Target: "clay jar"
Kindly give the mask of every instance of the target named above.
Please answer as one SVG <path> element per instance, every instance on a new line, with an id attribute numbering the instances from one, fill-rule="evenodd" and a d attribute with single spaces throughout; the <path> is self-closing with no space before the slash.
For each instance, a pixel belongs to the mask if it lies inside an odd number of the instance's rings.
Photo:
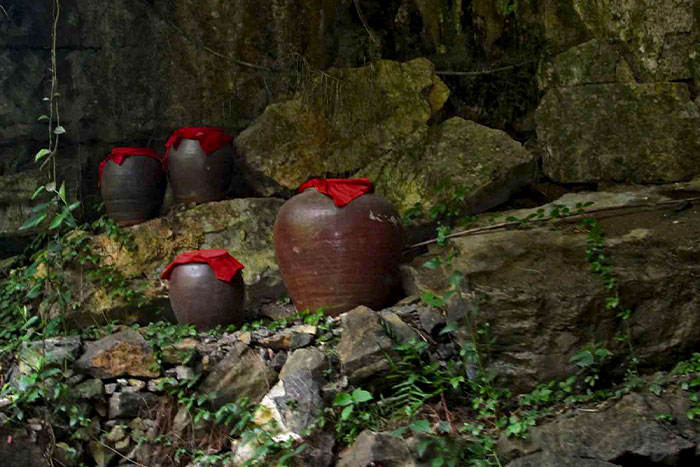
<path id="1" fill-rule="evenodd" d="M 223 200 L 230 184 L 233 171 L 233 148 L 231 143 L 233 138 L 219 129 L 203 127 L 187 127 L 180 129 L 173 133 L 166 144 L 167 152 L 166 160 L 168 176 L 172 186 L 175 201 L 181 203 L 200 203 Z"/>
<path id="2" fill-rule="evenodd" d="M 163 272 L 163 278 L 169 279 L 169 300 L 174 313 L 179 323 L 193 325 L 200 331 L 210 330 L 217 326 L 240 325 L 244 318 L 244 284 L 241 272 L 242 266 L 228 277 L 222 279 L 219 272 L 206 262 L 177 262 L 186 254 L 179 257 Z M 223 251 L 225 250 L 202 250 L 199 252 Z M 194 261 L 202 260 L 196 257 Z"/>
<path id="3" fill-rule="evenodd" d="M 144 222 L 157 216 L 163 199 L 166 182 L 165 173 L 160 159 L 152 149 L 144 148 L 115 148 L 111 154 L 100 164 L 100 187 L 107 215 L 120 225 L 128 226 Z"/>
<path id="4" fill-rule="evenodd" d="M 297 310 L 316 310 L 321 307 L 327 307 L 324 313 L 335 316 L 362 304 L 376 310 L 383 308 L 394 295 L 399 284 L 398 267 L 402 249 L 402 232 L 398 215 L 390 203 L 377 195 L 367 194 L 357 197 L 344 207 L 338 207 L 331 198 L 311 187 L 290 199 L 279 211 L 274 227 L 274 237 L 277 260 L 284 282 Z"/>

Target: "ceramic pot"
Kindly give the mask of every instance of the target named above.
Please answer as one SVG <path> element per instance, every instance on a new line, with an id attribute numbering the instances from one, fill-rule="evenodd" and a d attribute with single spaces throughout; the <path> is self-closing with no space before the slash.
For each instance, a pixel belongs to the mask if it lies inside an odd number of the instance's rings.
<path id="1" fill-rule="evenodd" d="M 336 207 L 332 199 L 313 189 L 307 189 L 284 204 L 278 213 L 274 228 L 275 247 L 278 265 L 290 296 L 298 310 L 315 310 L 321 307 L 328 307 L 325 313 L 334 316 L 363 304 L 377 311 L 385 306 L 395 295 L 399 282 L 398 267 L 402 250 L 402 231 L 398 214 L 389 202 L 375 194 L 366 194 L 355 199 L 344 207 Z"/>
<path id="2" fill-rule="evenodd" d="M 176 203 L 200 203 L 223 200 L 230 185 L 233 170 L 233 149 L 231 144 L 227 144 L 207 155 L 203 150 L 198 140 L 183 138 L 176 147 L 170 147 L 167 164 L 167 169 Z"/>
<path id="3" fill-rule="evenodd" d="M 112 161 L 107 162 L 104 166 L 101 177 L 101 191 L 107 215 L 120 225 L 128 226 L 144 222 L 157 216 L 162 202 L 166 184 L 166 178 L 161 163 L 153 158 L 140 156 L 132 156 L 124 159 L 120 165 Z"/>
<path id="4" fill-rule="evenodd" d="M 205 263 L 188 263 L 175 266 L 170 276 L 169 283 L 169 300 L 174 313 L 179 323 L 193 325 L 199 330 L 207 330 L 212 329 L 218 325 L 240 325 L 244 317 L 244 282 L 240 271 L 228 282 L 217 279 L 211 267 Z"/>

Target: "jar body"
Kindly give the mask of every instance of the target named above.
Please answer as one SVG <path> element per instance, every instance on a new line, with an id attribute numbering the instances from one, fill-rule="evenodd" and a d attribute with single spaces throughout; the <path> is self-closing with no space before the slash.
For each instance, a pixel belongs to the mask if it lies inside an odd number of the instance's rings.
<path id="1" fill-rule="evenodd" d="M 120 225 L 128 226 L 144 222 L 157 216 L 162 202 L 166 185 L 166 179 L 160 162 L 149 157 L 132 156 L 124 159 L 120 165 L 112 161 L 104 165 L 101 181 L 101 191 L 107 215 Z"/>
<path id="2" fill-rule="evenodd" d="M 274 228 L 275 247 L 277 260 L 287 290 L 297 309 L 314 311 L 321 307 L 326 307 L 326 314 L 335 316 L 358 306 L 362 305 L 378 310 L 387 305 L 389 300 L 396 294 L 399 283 L 398 266 L 402 251 L 403 239 L 399 216 L 388 201 L 376 195 L 369 194 L 358 197 L 342 208 L 336 207 L 332 200 L 313 189 L 308 189 L 283 205 L 278 214 Z"/>
<path id="3" fill-rule="evenodd" d="M 233 149 L 231 144 L 227 144 L 208 155 L 203 151 L 198 140 L 186 139 L 181 140 L 177 148 L 173 147 L 169 150 L 167 165 L 168 176 L 172 186 L 175 201 L 181 203 L 199 203 L 223 200 L 230 185 L 233 169 Z"/>
<path id="4" fill-rule="evenodd" d="M 179 323 L 193 325 L 199 330 L 209 330 L 214 328 L 218 325 L 240 325 L 244 318 L 244 283 L 240 271 L 228 282 L 217 279 L 214 272 L 207 263 L 190 263 L 177 265 L 172 271 L 169 282 L 169 300 L 174 313 Z"/>

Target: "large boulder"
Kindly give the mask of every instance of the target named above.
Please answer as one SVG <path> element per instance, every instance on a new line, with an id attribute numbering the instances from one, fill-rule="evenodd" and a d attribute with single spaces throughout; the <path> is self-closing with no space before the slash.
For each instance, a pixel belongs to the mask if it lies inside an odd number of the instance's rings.
<path id="1" fill-rule="evenodd" d="M 271 105 L 254 123 L 239 135 L 235 142 L 255 191 L 267 195 L 293 190 L 311 176 L 341 176 L 354 173 L 401 146 L 406 138 L 426 128 L 428 122 L 443 105 L 450 92 L 435 73 L 432 63 L 425 59 L 416 59 L 405 63 L 383 60 L 364 67 L 327 70 L 313 85 L 298 94 L 295 99 L 283 103 Z"/>
<path id="2" fill-rule="evenodd" d="M 698 448 L 700 444 L 700 433 L 695 423 L 687 418 L 686 413 L 690 407 L 689 394 L 676 390 L 658 396 L 648 393 L 633 393 L 602 408 L 559 417 L 552 421 L 530 429 L 528 441 L 500 442 L 499 449 L 502 460 L 518 457 L 506 467 L 612 467 L 616 465 L 659 465 L 676 466 L 695 465 L 698 461 Z M 657 418 L 663 414 L 666 419 Z M 669 416 L 673 423 L 667 422 Z"/>
<path id="3" fill-rule="evenodd" d="M 591 270 L 586 260 L 587 236 L 576 222 L 558 224 L 530 224 L 515 230 L 496 230 L 450 240 L 456 254 L 450 268 L 446 262 L 435 270 L 423 267 L 427 260 L 446 254 L 438 247 L 431 247 L 430 253 L 420 255 L 401 267 L 407 293 L 443 292 L 449 288 L 448 278 L 453 268 L 464 273 L 470 288 L 462 289 L 461 298 L 450 303 L 450 320 L 458 320 L 477 309 L 476 320 L 490 323 L 491 367 L 514 391 L 527 391 L 539 382 L 566 377 L 578 369 L 569 359 L 593 338 L 614 353 L 611 370 L 624 367 L 623 362 L 631 357 L 627 345 L 616 340 L 627 328 L 615 312 L 606 309 L 606 298 L 613 294 Z M 622 207 L 693 196 L 700 190 L 700 179 L 692 183 L 624 191 L 570 194 L 555 202 L 574 211 L 577 203 L 594 203 L 589 209 L 610 209 L 598 218 L 605 233 L 606 254 L 612 258 L 617 279 L 620 308 L 633 310 L 629 322 L 633 347 L 643 369 L 674 365 L 674 356 L 694 350 L 700 342 L 700 317 L 696 311 L 700 305 L 697 292 L 700 222 L 698 210 L 682 204 L 666 208 L 626 210 Z M 503 213 L 519 219 L 538 214 L 534 209 Z M 482 215 L 476 225 L 488 226 L 491 216 Z M 557 206 L 543 206 L 546 215 Z"/>
<path id="4" fill-rule="evenodd" d="M 358 173 L 375 181 L 377 192 L 391 201 L 400 212 L 404 213 L 418 202 L 424 209 L 428 209 L 442 201 L 451 199 L 459 189 L 462 193 L 463 205 L 468 214 L 482 212 L 504 202 L 514 193 L 533 180 L 537 170 L 535 157 L 504 132 L 487 127 L 456 117 L 448 120 L 433 128 L 416 131 L 403 146 L 380 158 Z"/>
<path id="5" fill-rule="evenodd" d="M 160 273 L 176 256 L 185 251 L 212 248 L 225 249 L 244 264 L 243 277 L 246 284 L 247 304 L 253 304 L 262 299 L 276 299 L 284 293 L 284 287 L 276 264 L 272 236 L 272 229 L 277 211 L 284 201 L 280 199 L 237 199 L 205 204 L 173 211 L 167 216 L 128 228 L 127 232 L 133 239 L 133 248 L 126 248 L 119 239 L 104 234 L 91 239 L 93 247 L 101 256 L 102 266 L 110 266 L 130 280 L 132 289 L 143 291 L 145 302 L 140 310 L 135 307 L 122 296 L 113 294 L 108 286 L 101 285 L 98 279 L 75 281 L 82 286 L 76 295 L 82 302 L 81 308 L 72 315 L 73 320 L 83 322 L 98 319 L 104 314 L 108 317 L 118 316 L 128 321 L 142 321 L 149 316 L 144 310 L 152 306 L 156 308 L 167 305 L 167 282 L 160 279 Z"/>
<path id="6" fill-rule="evenodd" d="M 687 180 L 700 172 L 700 109 L 691 101 L 687 85 L 680 83 L 652 83 L 642 84 L 630 83 L 626 84 L 605 84 L 556 88 L 546 94 L 536 112 L 537 134 L 543 149 L 543 171 L 549 178 L 562 183 L 594 183 L 606 181 L 652 183 Z"/>

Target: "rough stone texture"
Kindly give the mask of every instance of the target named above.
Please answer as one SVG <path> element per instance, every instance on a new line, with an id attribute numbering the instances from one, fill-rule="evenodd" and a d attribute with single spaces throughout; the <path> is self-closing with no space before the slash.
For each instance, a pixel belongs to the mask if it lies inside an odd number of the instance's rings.
<path id="1" fill-rule="evenodd" d="M 132 418 L 138 416 L 142 411 L 153 407 L 158 399 L 157 395 L 149 393 L 142 393 L 123 392 L 114 394 L 110 397 L 109 404 L 109 419 L 124 418 Z"/>
<path id="2" fill-rule="evenodd" d="M 417 467 L 423 464 L 417 464 L 410 451 L 406 443 L 403 439 L 395 437 L 388 433 L 375 433 L 365 429 L 357 438 L 349 450 L 341 458 L 337 465 L 339 467 L 365 467 L 369 465 L 381 465 L 385 467 Z"/>
<path id="3" fill-rule="evenodd" d="M 571 48 L 557 55 L 549 61 L 544 63 L 542 70 L 539 75 L 540 89 L 547 90 L 554 87 L 562 87 L 589 84 L 597 84 L 614 83 L 618 81 L 618 63 L 621 59 L 620 54 L 616 48 L 601 40 L 594 39 L 582 44 Z"/>
<path id="4" fill-rule="evenodd" d="M 329 367 L 329 362 L 327 362 L 325 354 L 316 348 L 307 348 L 305 349 L 299 349 L 292 352 L 280 372 L 280 379 L 302 372 L 305 373 L 311 373 L 313 377 L 319 380 L 323 379 L 323 370 Z"/>
<path id="5" fill-rule="evenodd" d="M 306 90 L 291 101 L 269 106 L 263 114 L 235 140 L 235 144 L 257 192 L 267 195 L 293 190 L 311 176 L 340 176 L 354 173 L 401 145 L 404 139 L 418 130 L 426 128 L 426 123 L 444 105 L 450 91 L 435 74 L 432 63 L 425 59 L 417 59 L 405 63 L 383 60 L 361 68 L 332 69 L 327 71 L 327 76 L 314 87 Z"/>
<path id="6" fill-rule="evenodd" d="M 12 428 L 4 426 L 0 426 L 0 458 L 5 466 L 40 467 L 47 467 L 50 465 L 43 456 L 45 450 L 48 446 L 49 442 L 49 436 L 47 432 L 42 434 L 40 438 L 35 440 L 33 436 L 29 436 L 24 428 Z"/>
<path id="7" fill-rule="evenodd" d="M 348 376 L 350 383 L 356 383 L 374 375 L 389 370 L 389 364 L 384 354 L 393 352 L 394 344 L 385 331 L 382 324 L 391 327 L 395 336 L 405 341 L 416 337 L 412 330 L 394 314 L 390 312 L 380 318 L 378 313 L 364 306 L 360 306 L 342 315 L 342 332 L 340 341 L 337 347 L 338 356 L 340 360 L 342 373 Z"/>
<path id="8" fill-rule="evenodd" d="M 681 80 L 691 78 L 688 63 L 691 52 L 700 38 L 700 26 L 697 2 L 693 0 L 637 0 L 629 2 L 609 1 L 591 2 L 587 0 L 573 0 L 575 8 L 581 19 L 593 33 L 597 37 L 620 45 L 624 51 L 629 65 L 641 82 Z"/>
<path id="9" fill-rule="evenodd" d="M 323 409 L 324 405 L 320 392 L 320 386 L 310 373 L 298 372 L 281 379 L 263 398 L 255 414 L 254 422 L 260 426 L 264 426 L 272 422 L 276 422 L 276 428 L 273 432 L 276 440 L 284 441 L 292 438 L 296 440 L 302 439 L 303 432 L 315 422 Z"/>
<path id="10" fill-rule="evenodd" d="M 38 369 L 42 360 L 44 367 L 57 367 L 61 368 L 75 360 L 79 356 L 81 345 L 81 338 L 77 336 L 51 338 L 40 341 L 23 342 L 18 352 L 17 357 L 19 369 L 23 374 L 29 374 Z"/>
<path id="11" fill-rule="evenodd" d="M 608 84 L 552 89 L 544 97 L 536 113 L 538 139 L 543 149 L 543 172 L 556 182 L 567 183 L 598 182 L 607 181 L 647 183 L 668 182 L 686 180 L 700 172 L 700 110 L 691 102 L 687 85 L 675 83 L 656 83 L 652 84 Z"/>
<path id="12" fill-rule="evenodd" d="M 685 466 L 696 465 L 700 458 L 696 453 L 700 438 L 692 421 L 687 419 L 686 413 L 690 406 L 687 393 L 673 392 L 659 397 L 648 393 L 627 395 L 610 407 L 599 411 L 583 412 L 567 417 L 561 417 L 549 423 L 531 428 L 527 442 L 503 441 L 499 443 L 499 454 L 505 459 L 521 457 L 508 464 L 508 467 L 541 467 L 570 466 L 605 467 L 615 465 L 654 465 Z M 657 414 L 670 414 L 673 419 L 673 425 L 654 419 Z"/>
<path id="13" fill-rule="evenodd" d="M 214 393 L 213 404 L 219 407 L 240 397 L 247 397 L 250 403 L 257 404 L 274 385 L 277 381 L 278 375 L 267 366 L 260 356 L 245 345 L 237 342 L 228 354 L 213 368 L 211 372 L 199 387 L 199 391 L 206 393 Z"/>
<path id="14" fill-rule="evenodd" d="M 284 201 L 279 199 L 258 199 L 246 198 L 204 204 L 172 212 L 166 217 L 156 219 L 127 229 L 135 241 L 135 249 L 130 251 L 123 247 L 118 241 L 103 235 L 92 238 L 93 246 L 103 257 L 103 264 L 115 267 L 126 277 L 133 278 L 131 287 L 138 290 L 143 287 L 148 307 L 167 306 L 167 281 L 160 280 L 160 273 L 178 255 L 186 251 L 209 248 L 220 248 L 225 249 L 244 264 L 243 277 L 246 284 L 246 300 L 249 305 L 263 298 L 276 299 L 284 293 L 284 287 L 276 264 L 273 244 L 272 229 L 277 211 Z M 130 306 L 119 296 L 110 296 L 105 289 L 81 276 L 75 282 L 81 286 L 74 296 L 81 298 L 82 308 L 70 317 L 76 322 L 92 324 L 94 320 L 102 321 L 105 314 L 108 318 L 116 316 L 127 322 L 142 321 L 151 315 L 144 315 L 144 309 Z"/>
<path id="15" fill-rule="evenodd" d="M 515 192 L 532 181 L 536 172 L 535 158 L 516 141 L 512 139 L 503 131 L 488 128 L 474 122 L 455 117 L 427 131 L 416 131 L 401 148 L 379 159 L 361 171 L 358 175 L 368 177 L 375 182 L 377 193 L 389 199 L 401 213 L 419 203 L 427 210 L 441 199 L 450 199 L 454 192 L 461 188 L 467 191 L 464 199 L 465 209 L 471 213 L 481 212 L 504 202 Z"/>
<path id="16" fill-rule="evenodd" d="M 473 294 L 453 303 L 453 320 L 472 305 L 480 307 L 477 319 L 491 322 L 491 335 L 499 337 L 492 348 L 492 367 L 514 391 L 528 391 L 539 381 L 562 378 L 575 372 L 576 368 L 569 362 L 570 357 L 593 338 L 615 354 L 609 370 L 615 372 L 629 356 L 627 346 L 614 339 L 624 331 L 624 324 L 605 308 L 605 298 L 610 294 L 590 270 L 585 258 L 586 236 L 577 225 L 564 223 L 559 230 L 547 225 L 516 230 L 502 230 L 454 239 L 453 244 L 459 252 L 454 261 L 454 267 L 464 272 L 471 285 Z M 699 305 L 697 293 L 698 257 L 700 253 L 700 215 L 696 206 L 677 211 L 673 208 L 626 212 L 612 212 L 599 218 L 606 235 L 607 252 L 614 260 L 621 306 L 633 310 L 630 320 L 633 347 L 643 366 L 655 368 L 673 364 L 675 356 L 689 352 L 700 342 L 700 318 L 696 311 Z M 700 190 L 700 179 L 695 182 L 628 191 L 569 194 L 556 202 L 573 208 L 578 202 L 594 202 L 590 209 L 641 204 L 696 195 Z M 426 290 L 439 291 L 446 289 L 449 270 L 431 270 L 421 266 L 440 251 L 432 248 L 432 254 L 421 255 L 401 268 L 407 293 L 416 294 Z M 524 218 L 535 210 L 525 210 L 503 213 L 507 217 Z M 480 216 L 477 225 L 488 225 L 489 216 Z M 544 206 L 547 214 L 552 206 Z"/>
<path id="17" fill-rule="evenodd" d="M 129 376 L 156 377 L 160 375 L 157 362 L 150 346 L 139 332 L 133 330 L 127 330 L 106 337 L 97 341 L 87 343 L 85 352 L 76 362 L 76 367 L 82 371 L 87 372 L 98 378 Z"/>

